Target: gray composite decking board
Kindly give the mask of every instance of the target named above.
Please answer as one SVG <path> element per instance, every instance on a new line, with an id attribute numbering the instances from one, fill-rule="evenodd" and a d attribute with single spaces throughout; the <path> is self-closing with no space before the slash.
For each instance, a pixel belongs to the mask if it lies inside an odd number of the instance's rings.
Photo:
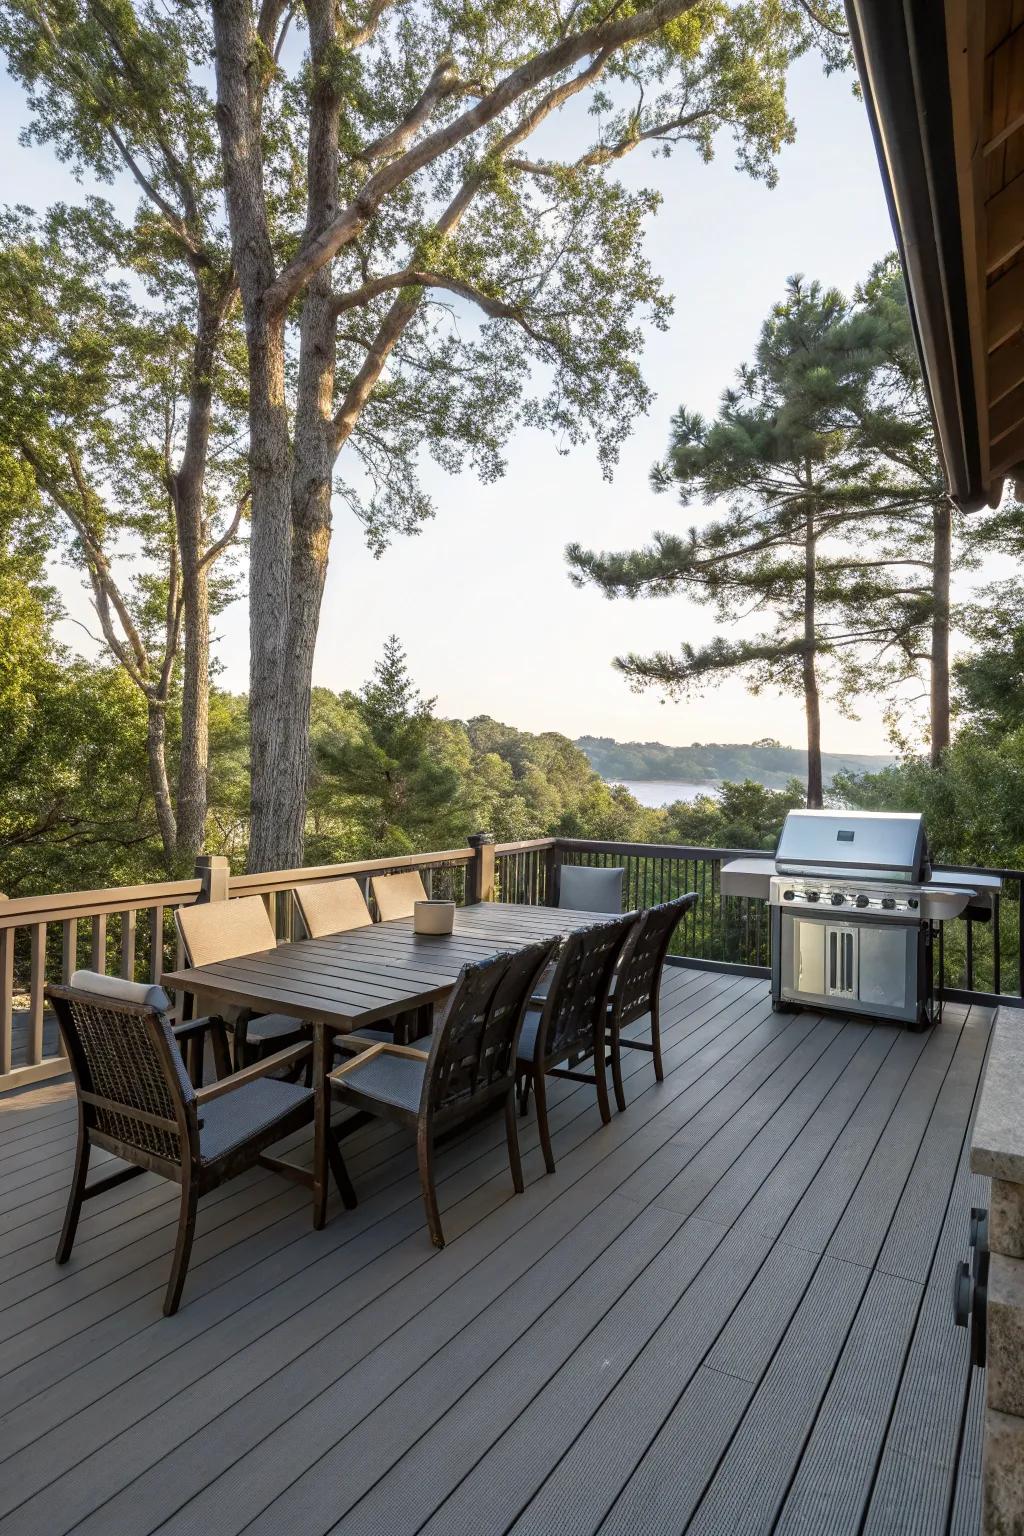
<path id="1" fill-rule="evenodd" d="M 193 1313 L 193 1309 L 190 1308 L 189 1311 L 190 1315 L 191 1314 Z M 329 1322 L 329 1319 L 328 1320 Z"/>
<path id="2" fill-rule="evenodd" d="M 304 1441 L 296 1448 L 298 1454 L 305 1454 L 308 1450 L 308 1442 Z"/>
<path id="3" fill-rule="evenodd" d="M 802 1249 L 788 1249 L 788 1258 L 781 1258 L 773 1269 L 767 1263 L 708 1356 L 705 1366 L 748 1376 L 755 1384 L 766 1370 L 803 1294 L 808 1257 L 801 1259 Z M 601 1529 L 620 1534 L 635 1530 L 641 1509 L 650 1505 L 653 1519 L 662 1518 L 664 1530 L 680 1528 L 703 1491 L 690 1475 L 685 1478 L 686 1495 L 671 1500 L 665 1491 L 672 1487 L 673 1473 L 685 1463 L 687 1448 L 700 1421 L 701 1384 L 685 1391 Z M 888 1164 L 877 1155 L 884 1143 L 884 1132 L 868 1160 L 856 1190 L 887 1194 L 888 1204 L 876 1209 L 876 1221 L 883 1210 L 893 1211 L 897 1195 L 882 1174 Z M 923 1087 L 931 1074 L 930 1055 L 949 1061 L 940 1032 L 933 1031 L 924 1054 L 918 1058 L 904 1093 L 916 1104 L 922 1103 Z M 732 1425 L 721 1413 L 716 1419 L 714 1433 L 720 1437 L 717 1454 L 724 1454 L 747 1403 L 737 1396 L 737 1415 Z M 937 1094 L 939 1084 L 932 1084 L 931 1103 Z M 837 1261 L 825 1258 L 826 1270 Z M 880 1247 L 884 1231 L 876 1239 Z M 948 1031 L 956 1038 L 960 1030 Z"/>
<path id="4" fill-rule="evenodd" d="M 509 1373 L 518 1373 L 523 1354 L 532 1355 L 538 1351 L 525 1341 L 502 1371 L 501 1391 L 491 1388 L 486 1378 L 469 1392 L 449 1417 L 448 1422 L 440 1425 L 435 1433 L 428 1434 L 423 1441 L 422 1457 L 430 1469 L 420 1466 L 415 1491 L 418 1508 L 422 1506 L 430 1489 L 430 1499 L 445 1492 L 444 1482 L 450 1487 L 452 1475 L 450 1444 L 453 1437 L 457 1439 L 459 1428 L 466 1416 L 477 1411 L 477 1398 L 482 1397 L 487 1402 L 493 1394 L 501 1403 L 503 1411 L 507 1411 Z M 410 1511 L 404 1504 L 397 1510 L 388 1511 L 388 1485 L 383 1485 L 380 1493 L 376 1493 L 370 1502 L 371 1510 L 382 1509 L 380 1519 L 385 1525 L 392 1517 L 398 1526 L 404 1527 L 410 1519 Z M 564 1334 L 560 1334 L 555 1342 L 544 1343 L 542 1383 L 546 1381 L 564 1343 Z M 364 1520 L 354 1513 L 345 1520 L 345 1529 L 359 1530 L 372 1528 L 368 1514 Z M 545 1342 L 554 1322 L 546 1318 L 538 1326 L 543 1329 Z M 298 1522 L 309 1529 L 309 1513 L 303 1505 Z M 295 1515 L 290 1504 L 282 1511 L 290 1521 Z M 399 1478 L 404 1488 L 406 1480 L 404 1464 L 399 1470 Z M 802 1115 L 793 1129 L 798 1131 L 802 1122 Z M 826 1085 L 831 1079 L 830 1071 L 826 1068 Z M 429 1505 L 423 1512 L 424 1517 L 431 1512 Z M 709 1177 L 715 1179 L 718 1172 L 712 1172 Z M 440 1488 L 436 1486 L 440 1479 L 444 1480 Z M 315 1520 L 311 1529 L 318 1529 Z"/>
<path id="5" fill-rule="evenodd" d="M 746 1518 L 745 1529 L 768 1530 L 797 1468 L 834 1371 L 846 1346 L 846 1335 L 838 1326 L 832 1335 L 826 1330 L 810 1344 L 799 1328 L 802 1309 L 815 1290 L 814 1282 L 782 1343 L 688 1531 L 708 1533 L 732 1519 L 750 1500 L 756 1487 L 758 1519 Z M 879 1256 L 885 1253 L 889 1234 L 904 1228 L 913 1233 L 914 1242 L 904 1241 L 900 1247 L 909 1268 L 928 1273 L 940 1234 L 934 1229 L 927 1233 L 913 1217 L 921 1194 L 915 1174 L 921 1164 L 915 1162 L 895 1211 Z M 976 1059 L 965 1029 L 929 1122 L 932 1140 L 945 1148 L 951 1111 L 943 1093 L 947 1084 L 957 1082 L 958 1061 Z M 857 1265 L 848 1290 L 849 1312 L 846 1329 L 852 1328 L 873 1271 Z M 769 1464 L 762 1452 L 765 1422 L 774 1423 Z M 971 1114 L 971 1104 L 959 1100 L 961 1141 Z M 951 1169 L 943 1191 L 943 1215 L 948 1202 L 953 1175 Z"/>
<path id="6" fill-rule="evenodd" d="M 295 1457 L 309 1454 L 310 1437 L 301 1433 L 301 1426 L 296 1426 L 297 1438 L 295 1449 Z M 352 1392 L 348 1383 L 338 1390 L 346 1411 L 350 1408 L 353 1397 L 357 1405 L 361 1398 L 361 1394 Z M 241 1479 L 237 1497 L 243 1499 L 252 1491 L 252 1479 Z M 254 1456 L 253 1476 L 258 1479 L 266 1470 L 261 1457 Z M 244 1447 L 251 1442 L 252 1426 L 245 1425 L 240 1444 Z M 379 1390 L 379 1372 L 368 1378 L 369 1391 Z M 424 1346 L 422 1337 L 417 1340 L 417 1346 L 422 1350 Z M 232 1501 L 232 1517 L 237 1505 Z M 257 1412 L 255 1423 L 259 1426 L 260 1420 Z M 304 1380 L 303 1389 L 308 1384 Z M 623 1172 L 629 1172 L 627 1167 Z"/>
<path id="7" fill-rule="evenodd" d="M 972 1370 L 963 1427 L 949 1530 L 949 1536 L 976 1536 L 980 1528 L 981 1510 L 981 1469 L 985 1406 L 985 1378 L 983 1372 Z"/>
<path id="8" fill-rule="evenodd" d="M 243 1442 L 243 1444 L 247 1444 L 247 1438 L 246 1441 Z M 518 1203 L 513 1203 L 516 1204 L 520 1204 Z M 447 1256 L 446 1254 L 445 1256 Z"/>
<path id="9" fill-rule="evenodd" d="M 749 1224 L 744 1213 L 734 1231 L 752 1231 L 773 1241 L 768 1253 L 742 1298 L 730 1296 L 723 1320 L 721 1307 L 707 1306 L 707 1316 L 725 1324 L 683 1371 L 680 1344 L 672 1337 L 653 1336 L 634 1373 L 619 1385 L 513 1529 L 538 1536 L 551 1529 L 558 1508 L 566 1510 L 565 1531 L 594 1532 L 675 1407 L 702 1360 L 721 1372 L 758 1379 L 772 1348 L 795 1309 L 817 1263 L 817 1255 L 789 1245 L 777 1237 L 787 1218 L 777 1213 L 774 1227 L 761 1220 Z M 895 1095 L 907 1082 L 922 1048 L 919 1036 L 915 1048 L 887 1054 L 884 1073 L 877 1074 L 824 1161 L 822 1174 L 834 1161 L 848 1168 L 847 1132 L 859 1122 L 879 1133 Z M 834 1183 L 817 1176 L 799 1199 L 798 1210 L 817 1205 L 835 1221 Z M 700 1301 L 695 1295 L 687 1309 L 700 1312 Z M 732 1394 L 739 1408 L 746 1405 L 744 1396 Z"/>
<path id="10" fill-rule="evenodd" d="M 74 1526 L 92 1536 L 227 1536 L 301 1528 L 305 1536 L 430 1529 L 490 1536 L 515 1525 L 540 1533 L 544 1498 L 556 1509 L 558 1476 L 618 1458 L 629 1478 L 600 1528 L 663 1536 L 666 1509 L 708 1511 L 746 1426 L 761 1424 L 748 1451 L 785 1464 L 781 1496 L 800 1467 L 797 1440 L 821 1460 L 840 1531 L 855 1500 L 851 1484 L 832 1480 L 824 1433 L 796 1436 L 802 1405 L 843 1422 L 836 1383 L 848 1375 L 852 1402 L 860 1405 L 857 1340 L 869 1351 L 869 1305 L 892 1331 L 899 1309 L 884 1306 L 885 1287 L 921 1289 L 919 1245 L 940 1243 L 941 1213 L 906 1210 L 926 1189 L 919 1166 L 935 1154 L 954 1207 L 978 1194 L 953 1185 L 956 1112 L 965 1128 L 981 1065 L 987 1014 L 952 1048 L 965 1012 L 947 1009 L 947 1026 L 920 1037 L 842 1020 L 771 1014 L 762 980 L 671 968 L 662 991 L 667 1082 L 656 1088 L 647 1056 L 626 1053 L 628 1111 L 602 1130 L 590 1087 L 551 1083 L 558 1174 L 541 1174 L 533 1118 L 523 1122 L 528 1194 L 512 1198 L 499 1127 L 483 1126 L 443 1148 L 439 1159 L 448 1248 L 430 1254 L 408 1151 L 363 1132 L 346 1143 L 362 1204 L 313 1235 L 302 1207 L 264 1229 L 259 1216 L 273 1176 L 227 1187 L 238 1214 L 209 1232 L 234 1237 L 195 1269 L 176 1320 L 155 1320 L 167 1257 L 155 1258 L 34 1323 L 0 1389 L 17 1450 L 0 1441 L 0 1488 L 10 1476 L 28 1499 L 0 1524 L 4 1536 L 57 1536 Z M 936 1267 L 935 1306 L 905 1353 L 903 1379 L 957 1386 L 959 1409 L 944 1427 L 950 1467 L 937 1470 L 899 1449 L 907 1484 L 892 1531 L 936 1530 L 909 1505 L 952 1507 L 955 1536 L 976 1536 L 980 1444 L 977 1394 L 940 1337 Z M 101 1197 L 83 1217 L 84 1288 L 153 1238 L 161 1209 L 170 1231 L 176 1202 L 146 1178 Z M 0 1279 L 0 1327 L 31 1301 L 25 1288 L 61 1221 L 66 1185 L 48 1171 L 7 1214 L 11 1235 L 37 1263 Z M 74 1106 L 66 1096 L 8 1119 L 0 1103 L 0 1149 L 9 1123 L 44 1154 L 47 1128 L 64 1135 L 68 1174 Z M 703 1156 L 706 1184 L 693 1216 L 658 1197 Z M 673 1360 L 687 1384 L 671 1415 L 631 1412 L 655 1386 L 669 1403 Z M 846 1326 L 823 1387 L 820 1319 Z M 801 1322 L 808 1340 L 803 1377 L 790 1356 Z M 901 1213 L 898 1233 L 878 1233 L 879 1209 Z M 350 1510 L 349 1470 L 372 1492 Z M 743 1509 L 721 1528 L 729 1536 L 754 1528 Z M 891 1378 L 870 1396 L 876 1433 Z M 764 1390 L 774 1371 L 781 1411 L 767 1412 Z M 595 1529 L 591 1518 L 564 1523 L 566 1533 Z M 698 1308 L 701 1326 L 685 1328 L 688 1299 Z M 872 1267 L 885 1241 L 888 1274 Z M 844 1061 L 843 1035 L 861 1040 Z M 746 1364 L 758 1381 L 727 1373 Z M 460 1391 L 479 1403 L 468 1415 Z"/>
<path id="11" fill-rule="evenodd" d="M 953 1289 L 956 1267 L 969 1253 L 969 1221 L 971 1205 L 987 1202 L 987 1181 L 974 1174 L 969 1167 L 970 1140 L 968 1119 L 945 1217 L 928 1280 L 919 1320 L 910 1348 L 865 1521 L 865 1536 L 878 1536 L 890 1527 L 894 1504 L 898 1505 L 908 1477 L 918 1485 L 915 1512 L 915 1528 L 938 1535 L 947 1531 L 961 1451 L 963 1426 L 971 1385 L 968 1334 L 953 1325 Z"/>

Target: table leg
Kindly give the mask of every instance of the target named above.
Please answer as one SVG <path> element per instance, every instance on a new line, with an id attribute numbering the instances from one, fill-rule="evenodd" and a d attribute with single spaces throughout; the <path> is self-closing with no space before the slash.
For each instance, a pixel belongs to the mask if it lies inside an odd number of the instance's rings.
<path id="1" fill-rule="evenodd" d="M 314 1121 L 313 1183 L 313 1227 L 318 1230 L 325 1225 L 328 1190 L 328 1138 L 330 1134 L 330 1087 L 327 1079 L 329 1066 L 328 1032 L 323 1022 L 316 1022 L 314 1026 L 313 1076 L 315 1116 Z"/>

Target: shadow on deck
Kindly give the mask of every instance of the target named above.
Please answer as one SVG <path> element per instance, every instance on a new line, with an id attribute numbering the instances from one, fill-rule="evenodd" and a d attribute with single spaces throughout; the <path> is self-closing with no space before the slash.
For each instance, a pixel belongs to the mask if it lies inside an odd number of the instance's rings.
<path id="1" fill-rule="evenodd" d="M 948 1006 L 943 1023 L 925 1035 L 833 1017 L 772 1014 L 764 981 L 672 967 L 665 980 L 666 1083 L 655 1084 L 649 1056 L 626 1053 L 628 1110 L 602 1129 L 591 1088 L 552 1082 L 557 1175 L 544 1176 L 532 1117 L 523 1125 L 527 1194 L 513 1198 L 499 1123 L 449 1143 L 438 1160 L 448 1247 L 429 1248 L 408 1139 L 383 1128 L 345 1143 L 361 1206 L 311 1231 L 307 1193 L 257 1169 L 205 1200 L 181 1314 L 167 1321 L 159 1314 L 176 1224 L 174 1188 L 147 1175 L 87 1205 L 70 1265 L 53 1265 L 74 1146 L 74 1102 L 60 1085 L 0 1102 L 0 1536 L 125 1536 L 254 1533 L 516 1536 L 792 1533 L 974 1533 L 978 1530 L 982 1378 L 968 1367 L 966 1334 L 952 1325 L 953 1272 L 967 1254 L 969 1213 L 988 1193 L 966 1165 L 966 1141 L 990 1029 L 990 1011 Z"/>

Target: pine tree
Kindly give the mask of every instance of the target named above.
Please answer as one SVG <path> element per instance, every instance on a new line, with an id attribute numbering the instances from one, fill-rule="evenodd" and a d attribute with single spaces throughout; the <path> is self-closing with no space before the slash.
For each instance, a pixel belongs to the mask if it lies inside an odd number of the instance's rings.
<path id="1" fill-rule="evenodd" d="M 355 733 L 322 737 L 317 744 L 318 800 L 349 801 L 348 809 L 358 831 L 360 853 L 382 855 L 422 849 L 447 828 L 460 797 L 460 773 L 446 751 L 445 724 L 434 717 L 435 699 L 422 699 L 410 675 L 405 653 L 397 635 L 390 635 L 373 675 L 354 700 L 359 724 Z"/>
<path id="2" fill-rule="evenodd" d="M 683 506 L 724 501 L 728 511 L 684 535 L 657 533 L 648 548 L 624 553 L 596 553 L 572 544 L 566 552 L 576 584 L 593 581 L 611 597 L 685 593 L 712 606 L 732 631 L 698 647 L 684 641 L 679 652 L 617 657 L 615 664 L 637 689 L 656 685 L 672 696 L 699 690 L 724 674 L 740 674 L 754 693 L 768 687 L 802 695 L 807 724 L 807 804 L 822 805 L 820 699 L 823 686 L 831 684 L 847 704 L 884 659 L 892 679 L 909 665 L 905 652 L 892 650 L 892 613 L 879 620 L 874 605 L 901 592 L 890 571 L 905 560 L 878 547 L 879 535 L 919 510 L 933 490 L 894 472 L 868 431 L 872 391 L 889 332 L 871 304 L 849 302 L 841 293 L 795 276 L 763 327 L 754 362 L 739 369 L 737 386 L 724 391 L 718 416 L 710 422 L 683 407 L 673 419 L 669 457 L 651 473 L 655 490 L 676 489 Z M 751 639 L 734 631 L 738 622 L 762 614 L 768 626 Z M 915 593 L 915 623 L 919 626 L 921 606 Z"/>

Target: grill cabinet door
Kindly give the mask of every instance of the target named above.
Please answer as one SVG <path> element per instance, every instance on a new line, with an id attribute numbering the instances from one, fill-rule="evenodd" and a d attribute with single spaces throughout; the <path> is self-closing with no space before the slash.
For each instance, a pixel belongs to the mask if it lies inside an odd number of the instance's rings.
<path id="1" fill-rule="evenodd" d="M 906 1009 L 908 1001 L 908 979 L 910 975 L 911 947 L 916 945 L 916 930 L 895 923 L 866 926 L 860 932 L 860 963 L 859 996 L 862 1002 L 894 1009 Z"/>

